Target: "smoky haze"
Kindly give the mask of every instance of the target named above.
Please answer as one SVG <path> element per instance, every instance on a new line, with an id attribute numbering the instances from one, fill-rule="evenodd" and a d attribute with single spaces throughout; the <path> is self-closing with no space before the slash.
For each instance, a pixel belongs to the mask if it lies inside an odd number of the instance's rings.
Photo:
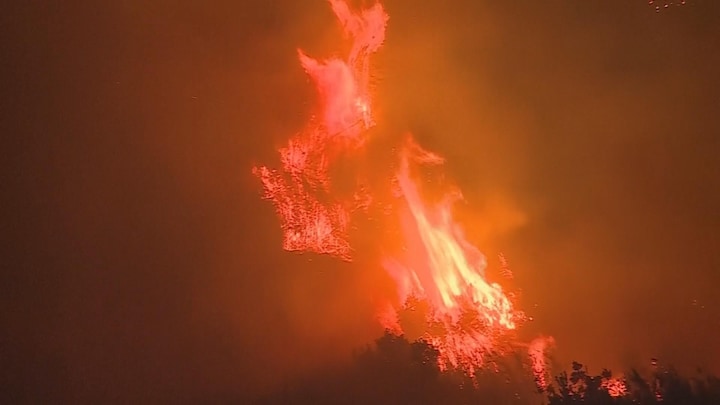
<path id="1" fill-rule="evenodd" d="M 314 57 L 330 56 L 344 48 L 340 31 L 325 1 L 222 2 L 122 2 L 54 5 L 24 2 L 11 6 L 1 19 L 3 65 L 2 110 L 7 169 L 3 171 L 4 256 L 1 353 L 3 394 L 19 402 L 239 402 L 279 388 L 285 380 L 349 358 L 352 349 L 370 342 L 382 332 L 374 318 L 376 299 L 393 295 L 370 235 L 356 235 L 358 256 L 351 265 L 323 257 L 282 252 L 280 230 L 270 202 L 260 200 L 260 184 L 251 174 L 252 165 L 276 162 L 276 148 L 302 128 L 314 105 L 314 89 L 296 59 L 298 46 Z M 578 359 L 593 368 L 642 365 L 655 356 L 682 366 L 720 367 L 720 303 L 716 293 L 719 275 L 720 140 L 720 4 L 698 0 L 657 13 L 643 1 L 385 1 L 390 18 L 385 45 L 374 60 L 377 120 L 371 143 L 392 145 L 410 130 L 423 145 L 447 158 L 447 175 L 465 194 L 457 212 L 470 238 L 492 259 L 503 252 L 523 293 L 521 307 L 535 318 L 522 332 L 528 339 L 540 333 L 555 336 L 559 364 Z M 372 171 L 378 179 L 391 175 L 391 161 L 384 157 Z"/>

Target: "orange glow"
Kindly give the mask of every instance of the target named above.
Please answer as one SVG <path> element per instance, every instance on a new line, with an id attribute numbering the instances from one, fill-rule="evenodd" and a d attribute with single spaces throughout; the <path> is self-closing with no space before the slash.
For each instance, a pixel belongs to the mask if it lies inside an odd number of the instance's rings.
<path id="1" fill-rule="evenodd" d="M 398 197 L 396 210 L 400 215 L 404 254 L 391 254 L 383 260 L 383 266 L 396 283 L 399 305 L 385 305 L 378 312 L 378 320 L 387 330 L 397 334 L 405 333 L 397 310 L 422 300 L 425 309 L 422 338 L 438 349 L 440 369 L 457 368 L 472 375 L 487 363 L 487 355 L 513 351 L 512 343 L 507 339 L 526 318 L 498 283 L 489 282 L 485 275 L 487 260 L 477 247 L 469 242 L 453 215 L 453 203 L 462 196 L 456 190 L 446 192 L 438 204 L 427 204 L 421 193 L 418 169 L 424 167 L 440 167 L 444 161 L 442 157 L 424 150 L 409 137 L 400 156 L 400 167 L 395 176 Z M 379 2 L 364 11 L 352 12 L 344 0 L 328 0 L 346 35 L 353 42 L 347 58 L 314 59 L 299 49 L 298 54 L 301 66 L 312 79 L 320 97 L 318 118 L 310 120 L 303 131 L 294 136 L 279 151 L 281 168 L 256 167 L 252 170 L 262 183 L 265 198 L 273 202 L 283 229 L 283 246 L 285 250 L 327 254 L 345 260 L 352 259 L 348 231 L 352 214 L 371 206 L 374 197 L 367 189 L 358 186 L 352 193 L 338 193 L 330 177 L 330 169 L 340 159 L 344 159 L 366 143 L 368 131 L 374 124 L 369 81 L 370 73 L 369 58 L 382 45 L 388 18 Z M 504 220 L 494 227 L 504 230 L 524 223 L 525 215 L 506 208 L 501 202 L 491 206 Z M 531 345 L 530 355 L 536 377 L 541 374 L 544 387 L 546 371 L 544 356 L 546 339 Z M 500 255 L 501 275 L 508 280 L 513 277 L 504 255 Z"/>
<path id="2" fill-rule="evenodd" d="M 363 144 L 365 131 L 374 125 L 371 111 L 369 85 L 369 57 L 378 50 L 384 40 L 385 27 L 388 17 L 379 3 L 370 8 L 357 13 L 352 12 L 343 0 L 328 0 L 347 37 L 352 39 L 352 48 L 347 59 L 332 58 L 324 61 L 313 59 L 300 50 L 298 52 L 301 65 L 314 82 L 320 96 L 322 121 L 311 120 L 303 131 L 290 139 L 287 145 L 279 150 L 282 169 L 276 170 L 263 166 L 254 168 L 253 173 L 260 178 L 264 189 L 264 198 L 273 201 L 283 229 L 283 249 L 290 251 L 308 251 L 335 256 L 345 260 L 351 260 L 351 250 L 347 236 L 350 214 L 357 209 L 367 207 L 369 197 L 359 191 L 350 197 L 339 197 L 332 192 L 329 168 L 343 153 Z"/>
<path id="3" fill-rule="evenodd" d="M 423 202 L 419 188 L 411 173 L 411 164 L 439 165 L 443 162 L 442 158 L 421 148 L 410 139 L 403 152 L 400 169 L 396 177 L 405 204 L 402 215 L 402 228 L 407 255 L 401 260 L 393 258 L 386 259 L 384 265 L 397 284 L 400 301 L 405 302 L 412 297 L 426 301 L 430 305 L 429 321 L 430 329 L 423 337 L 433 344 L 440 352 L 441 367 L 446 368 L 451 366 L 463 369 L 471 374 L 482 365 L 485 355 L 501 350 L 496 341 L 507 332 L 515 329 L 524 318 L 523 314 L 517 310 L 498 284 L 488 282 L 485 278 L 486 259 L 484 255 L 466 239 L 461 228 L 453 219 L 452 204 L 459 197 L 458 193 L 449 193 L 437 206 L 428 206 Z"/>

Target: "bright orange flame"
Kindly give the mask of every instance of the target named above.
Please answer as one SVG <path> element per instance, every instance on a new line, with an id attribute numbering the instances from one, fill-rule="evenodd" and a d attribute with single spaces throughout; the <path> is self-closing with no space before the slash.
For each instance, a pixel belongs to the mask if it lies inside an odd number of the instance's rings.
<path id="1" fill-rule="evenodd" d="M 397 283 L 401 302 L 413 297 L 427 301 L 430 307 L 429 321 L 435 331 L 426 333 L 425 338 L 439 348 L 442 367 L 458 367 L 472 373 L 483 364 L 483 358 L 488 353 L 497 351 L 496 339 L 506 332 L 515 329 L 524 315 L 513 308 L 513 304 L 498 284 L 488 282 L 485 278 L 486 258 L 478 249 L 467 241 L 461 228 L 454 220 L 452 214 L 452 204 L 459 197 L 458 193 L 449 193 L 438 206 L 429 207 L 423 201 L 418 187 L 411 174 L 410 162 L 437 165 L 443 162 L 442 158 L 424 150 L 410 139 L 402 155 L 400 170 L 396 177 L 406 207 L 402 216 L 402 228 L 408 253 L 402 261 L 395 259 L 385 259 L 385 268 Z"/>
<path id="2" fill-rule="evenodd" d="M 330 255 L 346 260 L 351 260 L 351 247 L 348 240 L 348 229 L 352 213 L 370 206 L 373 197 L 363 188 L 358 186 L 349 196 L 334 190 L 329 173 L 334 163 L 365 144 L 369 128 L 375 125 L 372 113 L 370 86 L 370 57 L 383 43 L 388 16 L 379 3 L 358 12 L 352 11 L 344 0 L 328 0 L 345 33 L 353 42 L 347 59 L 333 58 L 319 61 L 298 50 L 300 64 L 316 85 L 320 100 L 318 119 L 313 119 L 279 151 L 281 168 L 276 170 L 263 166 L 253 168 L 253 172 L 262 182 L 265 198 L 273 202 L 283 228 L 283 249 L 290 251 L 306 251 Z M 424 338 L 438 349 L 440 368 L 460 368 L 472 374 L 485 363 L 487 354 L 503 352 L 508 348 L 501 342 L 525 318 L 498 284 L 488 282 L 485 276 L 486 258 L 467 238 L 452 216 L 452 206 L 460 193 L 450 193 L 437 205 L 425 205 L 410 165 L 441 165 L 442 158 L 421 148 L 410 139 L 401 155 L 401 167 L 396 177 L 401 204 L 403 237 L 406 244 L 406 257 L 387 258 L 383 265 L 396 282 L 401 303 L 407 304 L 411 298 L 425 300 L 429 309 Z M 387 329 L 400 335 L 403 331 L 396 308 L 390 305 L 379 311 L 378 318 Z M 507 262 L 501 254 L 503 277 L 512 278 Z"/>
<path id="3" fill-rule="evenodd" d="M 272 170 L 264 166 L 254 168 L 253 173 L 260 178 L 264 189 L 264 198 L 273 201 L 283 229 L 283 248 L 289 251 L 308 251 L 335 256 L 349 261 L 351 250 L 347 235 L 350 215 L 355 209 L 367 207 L 367 197 L 356 193 L 349 197 L 339 197 L 333 192 L 329 174 L 329 166 L 344 152 L 364 143 L 363 133 L 374 124 L 371 114 L 369 84 L 369 57 L 379 49 L 384 40 L 385 28 L 388 17 L 379 3 L 358 13 L 352 12 L 343 0 L 329 0 L 334 12 L 353 44 L 347 60 L 333 58 L 323 61 L 315 60 L 299 50 L 300 63 L 315 83 L 321 100 L 322 118 L 320 122 L 309 122 L 305 130 L 289 140 L 287 146 L 279 149 L 282 170 Z"/>

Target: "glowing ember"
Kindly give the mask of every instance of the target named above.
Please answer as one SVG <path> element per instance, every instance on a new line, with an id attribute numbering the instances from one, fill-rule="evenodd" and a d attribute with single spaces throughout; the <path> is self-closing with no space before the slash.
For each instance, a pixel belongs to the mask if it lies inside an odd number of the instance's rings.
<path id="1" fill-rule="evenodd" d="M 440 351 L 441 368 L 454 367 L 461 368 L 471 374 L 483 364 L 483 359 L 487 354 L 499 351 L 498 338 L 508 331 L 514 330 L 523 316 L 514 306 L 498 284 L 489 283 L 485 278 L 486 259 L 478 249 L 467 241 L 460 226 L 453 221 L 452 204 L 459 194 L 451 192 L 438 206 L 428 207 L 422 200 L 420 192 L 411 175 L 410 162 L 435 165 L 443 163 L 442 158 L 424 150 L 410 140 L 402 155 L 401 166 L 396 178 L 405 204 L 402 220 L 402 228 L 408 254 L 402 260 L 392 259 L 385 260 L 385 267 L 397 283 L 400 301 L 405 303 L 410 296 L 426 301 L 430 306 L 429 321 L 430 328 L 424 337 Z"/>
<path id="2" fill-rule="evenodd" d="M 625 382 L 623 379 L 611 377 L 603 378 L 601 383 L 601 387 L 607 391 L 610 396 L 615 397 L 619 397 L 624 396 L 628 394 L 628 390 Z"/>
<path id="3" fill-rule="evenodd" d="M 554 339 L 551 337 L 538 337 L 531 342 L 528 348 L 528 354 L 532 363 L 532 370 L 536 385 L 539 391 L 545 391 L 548 387 L 549 383 L 550 371 L 548 367 L 546 357 L 547 351 L 554 343 Z"/>
<path id="4" fill-rule="evenodd" d="M 357 192 L 352 196 L 343 199 L 332 192 L 329 168 L 342 153 L 360 145 L 364 142 L 363 133 L 374 124 L 371 113 L 369 86 L 369 58 L 382 44 L 388 17 L 380 4 L 354 14 L 343 0 L 329 0 L 334 12 L 353 44 L 347 60 L 334 58 L 323 61 L 316 60 L 299 51 L 300 63 L 315 83 L 321 100 L 322 112 L 322 122 L 309 122 L 305 130 L 289 140 L 287 145 L 279 150 L 282 170 L 272 170 L 264 166 L 254 168 L 253 173 L 260 178 L 264 189 L 264 197 L 274 202 L 284 234 L 283 248 L 290 251 L 308 251 L 336 256 L 349 261 L 351 251 L 347 236 L 349 219 L 352 210 L 367 205 L 367 198 Z"/>
<path id="5" fill-rule="evenodd" d="M 655 11 L 659 12 L 662 10 L 666 10 L 673 6 L 681 6 L 686 4 L 686 0 L 680 0 L 672 1 L 664 0 L 666 1 L 658 0 L 648 0 L 648 5 L 654 7 Z"/>

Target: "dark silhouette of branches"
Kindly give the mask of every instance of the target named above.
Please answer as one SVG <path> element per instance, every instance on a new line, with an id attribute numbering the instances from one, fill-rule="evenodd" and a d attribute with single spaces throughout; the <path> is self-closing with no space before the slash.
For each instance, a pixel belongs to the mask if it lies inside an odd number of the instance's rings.
<path id="1" fill-rule="evenodd" d="M 633 369 L 621 380 L 624 384 L 626 390 L 624 395 L 614 396 L 610 395 L 610 391 L 602 383 L 613 378 L 612 373 L 608 370 L 604 370 L 600 375 L 594 376 L 590 375 L 582 364 L 574 362 L 570 374 L 566 372 L 562 373 L 555 378 L 555 384 L 547 390 L 548 405 L 576 404 L 580 403 L 591 405 L 622 404 L 633 404 L 648 405 L 652 404 L 669 405 L 703 405 L 720 404 L 720 379 L 710 375 L 700 372 L 694 377 L 688 378 L 682 376 L 672 367 L 656 367 L 648 377 L 644 378 L 638 371 Z"/>
<path id="2" fill-rule="evenodd" d="M 691 378 L 685 378 L 671 367 L 655 367 L 651 374 L 645 377 L 635 370 L 631 370 L 618 379 L 607 369 L 596 375 L 591 374 L 583 364 L 573 362 L 570 370 L 559 374 L 545 391 L 538 395 L 526 356 L 519 352 L 514 356 L 504 356 L 496 359 L 488 358 L 487 367 L 472 377 L 458 371 L 441 371 L 438 366 L 438 353 L 433 346 L 421 340 L 410 342 L 402 336 L 386 333 L 372 345 L 358 351 L 350 364 L 295 381 L 262 401 L 263 404 L 491 404 L 495 405 L 514 404 L 553 405 L 576 404 L 599 405 L 643 405 L 647 404 L 668 405 L 720 405 L 720 379 L 701 372 Z M 617 385 L 611 386 L 609 382 L 619 383 L 623 390 L 617 391 Z"/>

